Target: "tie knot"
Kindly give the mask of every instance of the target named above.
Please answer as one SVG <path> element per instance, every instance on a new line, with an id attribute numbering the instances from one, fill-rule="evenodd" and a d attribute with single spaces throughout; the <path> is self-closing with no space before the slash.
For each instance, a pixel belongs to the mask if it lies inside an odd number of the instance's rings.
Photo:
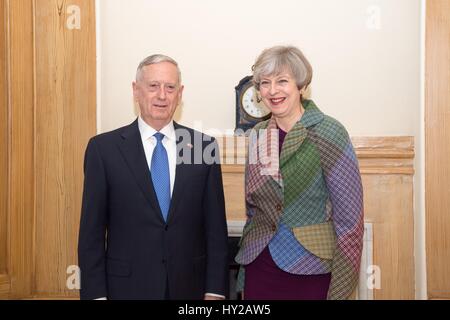
<path id="1" fill-rule="evenodd" d="M 154 134 L 154 136 L 157 140 L 157 143 L 161 143 L 164 137 L 164 134 L 163 134 L 159 132 L 158 132 Z"/>

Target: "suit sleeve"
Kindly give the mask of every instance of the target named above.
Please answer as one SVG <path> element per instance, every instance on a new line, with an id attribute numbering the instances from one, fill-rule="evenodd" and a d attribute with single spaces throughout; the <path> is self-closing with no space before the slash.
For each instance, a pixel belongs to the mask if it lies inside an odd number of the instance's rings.
<path id="1" fill-rule="evenodd" d="M 215 162 L 209 166 L 209 170 L 207 178 L 207 183 L 203 200 L 203 206 L 205 214 L 207 250 L 207 260 L 206 279 L 205 292 L 221 295 L 228 297 L 229 276 L 228 263 L 228 239 L 224 197 L 221 167 L 219 162 L 218 145 L 214 140 L 214 150 L 216 150 Z"/>
<path id="2" fill-rule="evenodd" d="M 108 296 L 107 291 L 105 267 L 105 242 L 107 215 L 107 200 L 108 196 L 107 187 L 107 183 L 104 166 L 95 139 L 91 139 L 87 147 L 84 164 L 84 185 L 78 247 L 78 257 L 81 274 L 81 282 L 80 299 L 94 299 Z"/>
<path id="3" fill-rule="evenodd" d="M 341 126 L 339 126 L 333 139 L 323 142 L 323 151 L 322 160 L 326 183 L 329 193 L 332 206 L 332 218 L 336 234 L 336 248 L 333 260 L 332 275 L 330 287 L 328 294 L 328 299 L 334 300 L 346 299 L 350 298 L 358 283 L 361 257 L 363 242 L 364 223 L 363 216 L 363 192 L 361 178 L 357 158 L 350 139 L 346 130 Z"/>

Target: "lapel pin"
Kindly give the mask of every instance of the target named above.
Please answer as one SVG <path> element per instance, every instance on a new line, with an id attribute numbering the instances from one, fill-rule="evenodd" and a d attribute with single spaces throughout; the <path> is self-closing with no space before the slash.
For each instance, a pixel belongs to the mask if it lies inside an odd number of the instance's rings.
<path id="1" fill-rule="evenodd" d="M 193 147 L 194 146 L 190 143 L 188 143 L 187 146 L 192 149 Z"/>

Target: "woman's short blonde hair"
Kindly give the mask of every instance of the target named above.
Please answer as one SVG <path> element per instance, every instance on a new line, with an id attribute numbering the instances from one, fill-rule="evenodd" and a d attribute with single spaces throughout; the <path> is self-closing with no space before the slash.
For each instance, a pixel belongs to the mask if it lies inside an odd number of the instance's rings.
<path id="1" fill-rule="evenodd" d="M 274 75 L 277 75 L 287 70 L 291 72 L 295 79 L 298 89 L 300 90 L 307 87 L 311 83 L 313 74 L 312 68 L 309 62 L 300 50 L 293 46 L 276 46 L 264 50 L 258 57 L 254 66 L 253 67 L 253 81 L 256 88 L 258 91 L 262 77 Z"/>

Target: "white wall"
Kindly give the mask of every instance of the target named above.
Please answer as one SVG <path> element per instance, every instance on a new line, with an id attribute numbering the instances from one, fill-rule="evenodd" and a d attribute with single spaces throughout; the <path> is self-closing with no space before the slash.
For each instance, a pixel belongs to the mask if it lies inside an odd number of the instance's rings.
<path id="1" fill-rule="evenodd" d="M 164 53 L 179 61 L 185 86 L 183 104 L 175 119 L 185 125 L 198 127 L 199 122 L 204 130 L 214 128 L 224 131 L 235 127 L 235 87 L 241 78 L 250 74 L 255 59 L 262 49 L 279 44 L 292 44 L 302 49 L 311 62 L 314 70 L 311 97 L 324 112 L 340 120 L 347 128 L 351 136 L 379 136 L 402 135 L 414 136 L 416 141 L 415 214 L 416 284 L 418 298 L 426 298 L 423 168 L 423 83 L 421 48 L 423 42 L 424 0 L 229 0 L 220 2 L 207 0 L 128 0 L 98 0 L 98 66 L 99 70 L 98 111 L 98 132 L 104 132 L 128 124 L 136 118 L 132 98 L 131 83 L 134 78 L 136 67 L 143 58 L 153 53 Z"/>
<path id="2" fill-rule="evenodd" d="M 323 111 L 339 119 L 347 128 L 352 136 L 403 135 L 416 135 L 418 130 L 420 75 L 420 9 L 419 0 L 256 0 L 200 1 L 100 0 L 101 78 L 101 131 L 107 131 L 128 123 L 135 118 L 131 92 L 131 85 L 137 64 L 146 56 L 155 53 L 165 53 L 175 58 L 180 64 L 185 85 L 183 110 L 177 115 L 177 120 L 191 126 L 197 121 L 203 121 L 203 128 L 233 129 L 235 121 L 235 87 L 241 78 L 250 74 L 255 59 L 262 49 L 278 44 L 292 44 L 301 48 L 312 63 L 315 72 L 312 87 L 312 97 Z M 370 6 L 377 6 L 380 11 L 380 30 L 369 29 L 366 25 L 376 25 L 376 19 L 371 19 Z"/>

